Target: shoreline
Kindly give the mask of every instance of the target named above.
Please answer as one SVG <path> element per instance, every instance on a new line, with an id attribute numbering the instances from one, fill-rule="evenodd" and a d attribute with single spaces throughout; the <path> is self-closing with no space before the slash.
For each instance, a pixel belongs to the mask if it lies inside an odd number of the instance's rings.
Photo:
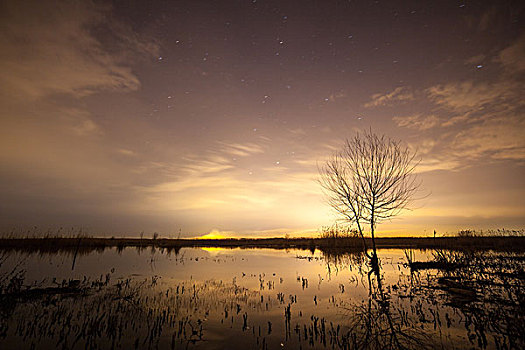
<path id="1" fill-rule="evenodd" d="M 135 248 L 157 248 L 177 251 L 182 248 L 197 247 L 238 248 L 302 249 L 307 250 L 332 250 L 330 249 L 357 251 L 363 251 L 363 240 L 359 238 L 247 238 L 212 239 L 125 238 L 107 238 L 85 237 L 54 237 L 32 238 L 0 238 L 0 251 L 37 251 L 42 252 L 65 251 L 79 252 L 112 248 L 123 249 L 128 247 Z M 376 245 L 378 249 L 437 249 L 460 250 L 484 250 L 525 251 L 525 237 L 519 236 L 497 236 L 495 237 L 383 237 L 376 238 Z M 372 240 L 366 237 L 367 246 L 370 250 Z"/>

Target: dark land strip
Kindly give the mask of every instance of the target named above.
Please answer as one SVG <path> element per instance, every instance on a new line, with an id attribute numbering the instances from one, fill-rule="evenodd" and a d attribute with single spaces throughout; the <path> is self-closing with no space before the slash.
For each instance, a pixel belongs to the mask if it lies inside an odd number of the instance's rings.
<path id="1" fill-rule="evenodd" d="M 71 237 L 45 237 L 43 238 L 0 238 L 0 251 L 55 252 L 88 253 L 92 251 L 114 248 L 121 250 L 128 247 L 137 248 L 157 248 L 178 252 L 179 249 L 187 247 L 256 248 L 321 250 L 340 249 L 351 251 L 358 251 L 363 249 L 363 239 L 354 237 L 342 238 L 247 238 L 213 239 L 121 238 Z M 380 249 L 430 249 L 515 251 L 520 252 L 525 251 L 525 237 L 503 237 L 439 237 L 435 238 L 423 237 L 386 237 L 376 238 L 376 246 Z M 371 238 L 366 238 L 366 244 L 369 249 L 372 245 Z"/>

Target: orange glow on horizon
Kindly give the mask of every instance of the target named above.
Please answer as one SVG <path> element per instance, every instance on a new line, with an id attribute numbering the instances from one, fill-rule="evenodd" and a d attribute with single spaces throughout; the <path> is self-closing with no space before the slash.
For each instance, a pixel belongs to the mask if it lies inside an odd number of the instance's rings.
<path id="1" fill-rule="evenodd" d="M 227 236 L 221 232 L 217 231 L 214 230 L 202 236 L 198 237 L 195 238 L 200 239 L 223 239 L 232 238 L 228 236 Z"/>

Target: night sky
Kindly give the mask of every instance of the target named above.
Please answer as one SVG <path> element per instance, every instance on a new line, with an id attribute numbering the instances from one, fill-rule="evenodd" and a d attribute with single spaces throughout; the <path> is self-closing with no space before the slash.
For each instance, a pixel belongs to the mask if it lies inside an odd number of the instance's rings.
<path id="1" fill-rule="evenodd" d="M 525 225 L 525 35 L 523 1 L 268 1 L 3 1 L 0 6 L 0 229 L 75 226 L 94 234 L 133 235 L 158 231 L 163 236 L 191 237 L 213 232 L 218 235 L 257 236 L 310 234 L 335 220 L 317 182 L 319 165 L 357 131 L 370 129 L 400 140 L 418 152 L 421 163 L 417 169 L 422 183 L 418 201 L 397 219 L 379 226 L 379 231 L 389 235 L 445 233 L 468 228 L 486 229 L 495 228 L 522 229 Z"/>

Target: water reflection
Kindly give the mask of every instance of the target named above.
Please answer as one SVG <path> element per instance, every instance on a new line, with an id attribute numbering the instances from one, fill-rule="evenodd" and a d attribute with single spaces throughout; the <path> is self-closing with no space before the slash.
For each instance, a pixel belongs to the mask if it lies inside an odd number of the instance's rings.
<path id="1" fill-rule="evenodd" d="M 416 269 L 413 275 L 416 280 L 418 288 L 414 289 L 415 296 L 425 296 L 433 298 L 439 303 L 450 307 L 454 316 L 459 315 L 461 324 L 465 327 L 466 335 L 471 345 L 481 348 L 487 347 L 500 349 L 523 348 L 525 344 L 524 337 L 525 328 L 524 299 L 523 288 L 525 287 L 524 258 L 523 254 L 512 252 L 481 252 L 477 251 L 461 252 L 435 251 L 433 261 L 442 265 L 438 271 Z M 447 325 L 455 321 L 446 313 L 445 320 Z"/>
<path id="2" fill-rule="evenodd" d="M 264 349 L 287 348 L 377 349 L 448 348 L 492 348 L 501 349 L 524 348 L 524 254 L 517 253 L 379 250 L 379 265 L 371 266 L 365 256 L 359 252 L 283 250 L 199 249 L 185 248 L 173 253 L 149 248 L 112 250 L 78 255 L 73 272 L 71 268 L 72 255 L 4 253 L 0 256 L 0 347 L 5 348 L 183 348 L 253 348 Z"/>

